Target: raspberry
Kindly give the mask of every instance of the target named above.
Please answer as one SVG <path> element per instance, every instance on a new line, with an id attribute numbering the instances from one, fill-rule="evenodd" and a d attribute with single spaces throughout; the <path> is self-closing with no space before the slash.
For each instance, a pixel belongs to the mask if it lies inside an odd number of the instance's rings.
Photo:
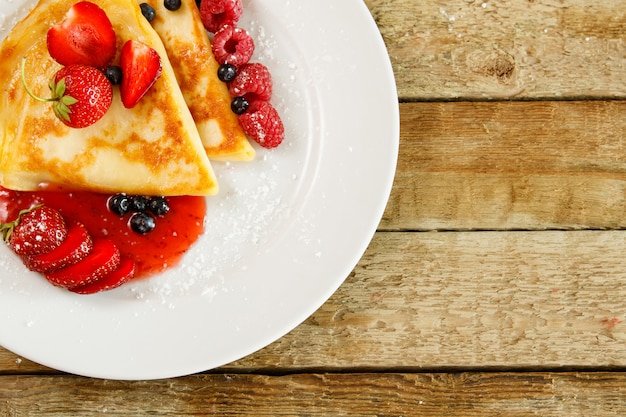
<path id="1" fill-rule="evenodd" d="M 214 33 L 218 31 L 223 25 L 236 25 L 243 12 L 242 0 L 201 0 L 200 7 L 200 13 L 202 22 L 207 31 Z"/>
<path id="2" fill-rule="evenodd" d="M 268 101 L 254 101 L 250 106 L 247 112 L 238 117 L 240 125 L 245 133 L 263 147 L 268 149 L 277 147 L 284 139 L 284 126 L 275 108 Z"/>
<path id="3" fill-rule="evenodd" d="M 247 63 L 250 59 L 254 51 L 254 42 L 246 30 L 230 25 L 224 25 L 215 33 L 212 45 L 212 50 L 215 57 L 219 64 L 229 64 L 235 67 L 239 67 Z"/>
<path id="4" fill-rule="evenodd" d="M 271 75 L 268 69 L 265 65 L 258 63 L 250 63 L 244 65 L 238 70 L 237 74 L 233 80 L 229 85 L 229 90 L 231 97 L 245 97 L 251 103 L 258 100 L 267 101 L 271 100 L 273 85 Z"/>

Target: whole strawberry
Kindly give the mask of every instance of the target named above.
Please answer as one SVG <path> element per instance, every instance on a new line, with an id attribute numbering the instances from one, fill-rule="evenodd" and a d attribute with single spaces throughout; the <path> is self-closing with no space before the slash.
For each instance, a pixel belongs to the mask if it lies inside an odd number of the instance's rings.
<path id="1" fill-rule="evenodd" d="M 24 210 L 20 212 L 17 219 L 10 223 L 0 224 L 0 235 L 5 242 L 10 246 L 15 253 L 21 256 L 31 256 L 49 252 L 61 245 L 67 236 L 68 229 L 65 221 L 61 214 L 56 210 L 45 206 L 36 206 L 35 208 Z"/>
<path id="2" fill-rule="evenodd" d="M 75 128 L 81 128 L 89 126 L 101 119 L 111 106 L 113 93 L 111 84 L 107 77 L 100 71 L 93 67 L 81 65 L 71 65 L 64 67 L 57 72 L 51 81 L 49 86 L 52 94 L 51 98 L 41 98 L 36 96 L 27 85 L 25 75 L 25 58 L 22 58 L 21 75 L 23 85 L 28 94 L 34 99 L 41 102 L 53 102 L 53 109 L 56 116 L 66 125 Z"/>
<path id="3" fill-rule="evenodd" d="M 52 93 L 51 101 L 54 101 L 54 111 L 56 116 L 67 125 L 74 128 L 81 128 L 89 126 L 101 119 L 111 106 L 112 100 L 112 87 L 110 82 L 102 72 L 93 67 L 80 65 L 70 65 L 63 68 L 57 72 L 50 86 Z"/>

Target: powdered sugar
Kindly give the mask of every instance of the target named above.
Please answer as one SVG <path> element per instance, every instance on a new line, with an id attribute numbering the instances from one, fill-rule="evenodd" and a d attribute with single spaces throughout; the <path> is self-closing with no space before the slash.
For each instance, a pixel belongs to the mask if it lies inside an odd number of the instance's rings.
<path id="1" fill-rule="evenodd" d="M 266 150 L 256 146 L 257 156 L 253 162 L 212 162 L 221 188 L 218 196 L 207 198 L 207 218 L 205 224 L 205 233 L 197 244 L 190 249 L 179 266 L 156 277 L 130 285 L 127 290 L 134 299 L 147 303 L 168 306 L 177 298 L 193 294 L 209 301 L 242 285 L 254 271 L 254 260 L 264 257 L 266 253 L 282 236 L 285 230 L 297 223 L 301 231 L 301 241 L 311 245 L 317 259 L 322 258 L 321 243 L 312 238 L 316 225 L 299 214 L 300 209 L 306 202 L 309 187 L 315 180 L 321 143 L 319 139 L 321 126 L 316 99 L 315 84 L 311 83 L 311 72 L 301 54 L 287 38 L 277 39 L 275 33 L 281 33 L 282 29 L 279 25 L 264 25 L 258 20 L 244 21 L 240 22 L 249 30 L 257 45 L 253 59 L 269 67 L 275 83 L 272 100 L 279 111 L 285 127 L 285 141 L 278 148 Z"/>
<path id="2" fill-rule="evenodd" d="M 18 1 L 20 0 L 6 0 L 5 4 L 3 4 L 0 14 L 0 40 L 4 39 L 11 29 L 22 17 L 26 15 L 36 2 L 36 0 Z"/>

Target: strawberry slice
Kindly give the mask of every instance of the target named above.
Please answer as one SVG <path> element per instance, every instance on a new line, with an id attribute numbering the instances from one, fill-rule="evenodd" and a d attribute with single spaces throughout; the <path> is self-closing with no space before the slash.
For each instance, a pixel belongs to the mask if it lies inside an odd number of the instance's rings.
<path id="1" fill-rule="evenodd" d="M 128 281 L 134 276 L 135 268 L 135 262 L 129 258 L 122 258 L 118 268 L 102 278 L 94 282 L 81 286 L 70 288 L 70 291 L 80 294 L 91 294 L 116 288 Z"/>
<path id="2" fill-rule="evenodd" d="M 160 56 L 157 51 L 142 42 L 134 40 L 129 40 L 123 45 L 120 57 L 120 65 L 123 75 L 122 82 L 120 86 L 120 92 L 123 105 L 127 108 L 133 108 L 147 92 L 161 75 L 162 68 Z"/>
<path id="3" fill-rule="evenodd" d="M 70 224 L 66 237 L 62 244 L 52 251 L 38 255 L 22 257 L 22 261 L 30 270 L 43 273 L 49 273 L 64 267 L 77 263 L 89 255 L 93 247 L 92 240 L 86 228 L 82 223 L 75 222 Z"/>
<path id="4" fill-rule="evenodd" d="M 120 261 L 120 252 L 116 245 L 111 241 L 107 239 L 100 239 L 94 241 L 91 253 L 81 261 L 75 264 L 67 266 L 50 273 L 44 275 L 53 284 L 61 287 L 70 288 L 88 284 L 101 278 L 118 268 Z"/>
<path id="5" fill-rule="evenodd" d="M 104 69 L 113 61 L 116 53 L 116 36 L 111 22 L 104 11 L 96 4 L 86 1 L 75 3 L 68 11 L 63 21 L 51 27 L 47 34 L 47 47 L 52 58 L 62 65 L 70 65 L 77 64 L 91 66 Z"/>

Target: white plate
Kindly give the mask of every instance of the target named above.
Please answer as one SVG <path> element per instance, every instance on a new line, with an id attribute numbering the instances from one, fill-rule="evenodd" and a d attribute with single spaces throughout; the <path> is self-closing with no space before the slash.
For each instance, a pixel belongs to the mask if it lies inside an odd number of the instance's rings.
<path id="1" fill-rule="evenodd" d="M 50 285 L 39 275 L 27 271 L 5 245 L 0 246 L 0 345 L 35 362 L 70 373 L 93 377 L 130 380 L 174 377 L 211 369 L 244 357 L 282 337 L 320 307 L 342 283 L 363 254 L 372 237 L 385 208 L 395 172 L 399 138 L 399 121 L 397 95 L 391 67 L 381 35 L 362 0 L 244 0 L 244 14 L 239 25 L 249 30 L 258 45 L 253 60 L 265 63 L 273 74 L 275 89 L 273 102 L 283 117 L 287 133 L 286 142 L 272 152 L 259 149 L 257 159 L 251 163 L 214 163 L 221 185 L 220 195 L 208 199 L 207 232 L 187 254 L 180 266 L 158 276 L 105 293 L 81 297 Z M 0 0 L 0 35 L 3 39 L 16 20 L 24 15 L 34 0 Z"/>

